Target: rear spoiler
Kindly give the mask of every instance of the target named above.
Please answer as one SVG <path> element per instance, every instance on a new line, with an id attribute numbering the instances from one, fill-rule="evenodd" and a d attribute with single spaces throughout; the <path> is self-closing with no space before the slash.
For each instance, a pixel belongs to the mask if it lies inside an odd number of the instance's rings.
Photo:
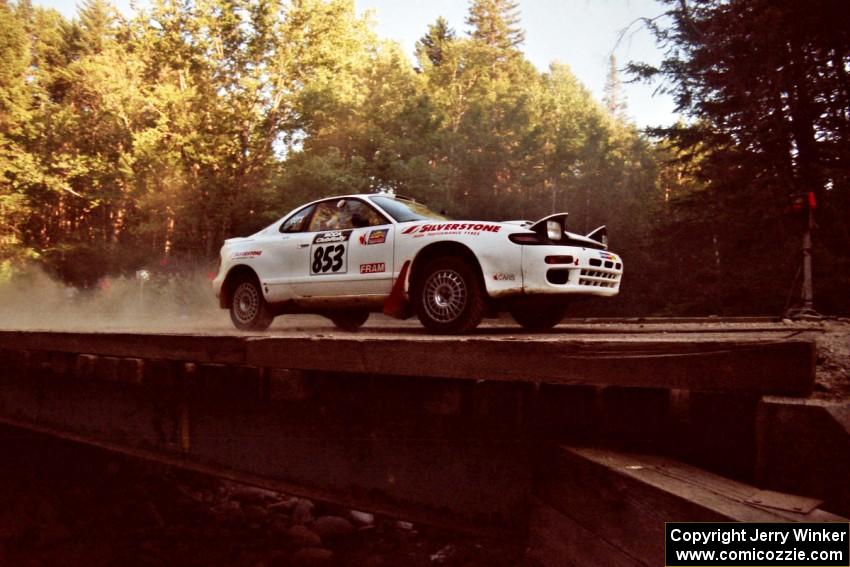
<path id="1" fill-rule="evenodd" d="M 568 213 L 564 212 L 562 213 L 557 213 L 543 218 L 537 221 L 529 227 L 529 230 L 536 232 L 542 231 L 545 236 L 545 229 L 547 221 L 557 221 L 561 226 L 564 232 L 566 232 L 566 224 Z"/>
<path id="2" fill-rule="evenodd" d="M 608 245 L 608 233 L 607 228 L 604 224 L 592 231 L 586 235 L 586 237 L 600 243 L 607 249 Z"/>

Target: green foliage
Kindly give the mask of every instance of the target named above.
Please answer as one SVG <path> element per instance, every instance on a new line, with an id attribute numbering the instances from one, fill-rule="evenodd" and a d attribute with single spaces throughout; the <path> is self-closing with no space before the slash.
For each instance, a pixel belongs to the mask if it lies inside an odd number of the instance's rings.
<path id="1" fill-rule="evenodd" d="M 443 60 L 443 50 L 449 43 L 455 39 L 455 31 L 450 27 L 447 21 L 441 15 L 434 23 L 429 25 L 427 33 L 418 40 L 415 47 L 417 58 L 421 61 L 426 57 L 432 65 L 440 65 Z"/>
<path id="2" fill-rule="evenodd" d="M 524 32 L 519 26 L 520 18 L 518 10 L 518 2 L 511 0 L 473 0 L 466 23 L 472 27 L 472 37 L 488 46 L 501 51 L 508 51 L 519 47 L 524 41 Z"/>
<path id="3" fill-rule="evenodd" d="M 795 239 L 774 205 L 783 192 L 815 183 L 823 201 L 825 231 L 817 252 L 847 270 L 847 108 L 845 30 L 784 0 L 773 10 L 762 0 L 745 10 L 740 2 L 698 1 L 671 8 L 671 28 L 654 27 L 671 52 L 661 69 L 632 65 L 642 75 L 668 74 L 681 108 L 706 117 L 702 122 L 668 129 L 656 145 L 627 121 L 615 59 L 611 59 L 605 101 L 597 102 L 566 65 L 555 63 L 541 73 L 523 55 L 517 3 L 511 0 L 475 0 L 470 3 L 468 36 L 459 37 L 443 17 L 425 27 L 412 63 L 395 43 L 381 40 L 350 0 L 152 0 L 131 19 L 122 18 L 106 0 L 85 0 L 73 21 L 24 1 L 14 5 L 0 1 L 0 279 L 22 262 L 35 258 L 68 282 L 89 287 L 104 275 L 127 273 L 140 267 L 214 261 L 222 239 L 255 231 L 307 199 L 387 188 L 420 198 L 456 217 L 533 218 L 568 209 L 571 229 L 582 233 L 608 223 L 614 249 L 626 257 L 627 278 L 620 296 L 603 307 L 617 313 L 779 310 L 793 275 Z M 689 25 L 680 6 L 694 6 Z M 758 34 L 756 24 L 776 33 Z M 834 309 L 850 308 L 835 298 Z M 839 286 L 825 290 L 838 298 Z"/>
<path id="4" fill-rule="evenodd" d="M 698 309 L 732 312 L 780 312 L 800 262 L 800 224 L 783 213 L 790 193 L 814 192 L 818 200 L 815 263 L 830 262 L 829 278 L 815 278 L 816 296 L 825 312 L 848 311 L 850 303 L 832 282 L 850 282 L 847 259 L 850 255 L 850 155 L 847 150 L 850 133 L 850 102 L 847 71 L 850 66 L 850 38 L 846 24 L 846 3 L 830 0 L 802 3 L 789 0 L 698 0 L 686 3 L 675 0 L 663 0 L 669 9 L 663 17 L 649 23 L 667 57 L 658 67 L 630 64 L 631 71 L 639 78 L 664 80 L 661 88 L 673 94 L 679 110 L 697 119 L 691 124 L 659 129 L 654 133 L 668 139 L 678 162 L 692 164 L 693 181 L 681 185 L 682 191 L 669 202 L 671 213 L 662 233 L 681 241 L 700 242 L 700 250 L 684 259 L 684 285 L 670 299 L 702 290 L 703 300 L 693 302 Z"/>

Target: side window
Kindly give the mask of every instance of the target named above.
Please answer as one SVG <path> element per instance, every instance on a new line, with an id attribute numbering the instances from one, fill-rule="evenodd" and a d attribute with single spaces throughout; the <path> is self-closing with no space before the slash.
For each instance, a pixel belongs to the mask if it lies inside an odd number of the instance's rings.
<path id="1" fill-rule="evenodd" d="M 363 201 L 357 200 L 349 200 L 350 206 L 349 208 L 351 215 L 352 228 L 356 228 L 389 224 L 389 222 L 383 215 L 379 213 L 372 207 Z"/>
<path id="2" fill-rule="evenodd" d="M 283 223 L 280 228 L 280 233 L 292 233 L 303 232 L 305 229 L 306 221 L 315 207 L 315 205 L 309 205 L 296 212 Z"/>
<path id="3" fill-rule="evenodd" d="M 333 230 L 341 230 L 381 225 L 390 223 L 384 217 L 373 208 L 361 200 L 355 199 L 341 199 L 334 201 L 326 201 L 318 204 L 310 223 L 309 232 L 315 232 Z"/>
<path id="4" fill-rule="evenodd" d="M 317 205 L 309 226 L 309 232 L 315 232 L 339 229 L 339 214 L 333 202 L 325 201 Z"/>

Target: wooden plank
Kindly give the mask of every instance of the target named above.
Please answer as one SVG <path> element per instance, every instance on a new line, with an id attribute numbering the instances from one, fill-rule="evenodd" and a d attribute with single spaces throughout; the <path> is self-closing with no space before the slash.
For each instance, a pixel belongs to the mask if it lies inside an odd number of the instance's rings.
<path id="1" fill-rule="evenodd" d="M 508 381 L 579 385 L 603 385 L 714 391 L 729 391 L 784 395 L 808 395 L 814 383 L 815 344 L 810 340 L 565 340 L 554 334 L 521 338 L 440 337 L 423 335 L 404 338 L 363 336 L 309 336 L 298 335 L 263 337 L 214 335 L 38 332 L 0 331 L 0 349 L 57 351 L 108 356 L 232 364 L 298 370 Z"/>
<path id="2" fill-rule="evenodd" d="M 537 485 L 536 494 L 539 499 L 575 521 L 591 533 L 638 560 L 650 565 L 663 565 L 664 522 L 687 521 L 717 522 L 730 521 L 766 522 L 811 521 L 848 521 L 818 509 L 806 514 L 759 507 L 745 501 L 759 492 L 758 488 L 664 458 L 626 454 L 602 449 L 558 447 L 552 456 L 553 465 L 548 475 Z"/>
<path id="3" fill-rule="evenodd" d="M 844 401 L 812 400 L 766 397 L 758 405 L 756 435 L 757 460 L 756 477 L 761 484 L 770 489 L 796 492 L 828 501 L 831 507 L 840 513 L 850 515 L 850 403 Z"/>
<path id="4" fill-rule="evenodd" d="M 244 337 L 171 334 L 94 332 L 0 331 L 0 348 L 42 351 L 58 351 L 105 356 L 188 361 L 207 363 L 243 364 L 245 357 L 245 346 Z"/>
<path id="5" fill-rule="evenodd" d="M 247 363 L 251 365 L 307 370 L 339 371 L 340 367 L 359 373 L 518 381 L 581 385 L 607 385 L 716 391 L 733 391 L 808 395 L 814 382 L 815 347 L 812 341 L 674 341 L 508 340 L 461 337 L 430 337 L 420 340 L 361 337 L 357 338 L 323 337 L 285 338 L 247 338 Z"/>
<path id="6" fill-rule="evenodd" d="M 538 499 L 533 498 L 529 529 L 529 538 L 526 558 L 531 564 L 546 567 L 601 565 L 612 567 L 634 567 L 646 565 L 586 529 L 570 517 L 547 505 Z"/>

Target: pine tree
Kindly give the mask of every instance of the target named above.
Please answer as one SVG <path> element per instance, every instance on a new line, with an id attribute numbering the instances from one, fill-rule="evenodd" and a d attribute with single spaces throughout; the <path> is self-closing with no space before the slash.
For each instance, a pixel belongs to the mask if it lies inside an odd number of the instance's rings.
<path id="1" fill-rule="evenodd" d="M 524 41 L 525 37 L 524 31 L 519 27 L 520 17 L 518 11 L 518 3 L 513 0 L 473 0 L 466 23 L 473 28 L 471 35 L 474 39 L 478 40 L 491 47 L 503 50 L 517 49 Z"/>
<path id="2" fill-rule="evenodd" d="M 111 39 L 114 33 L 114 27 L 117 19 L 115 10 L 108 0 L 85 0 L 79 8 L 79 46 L 84 53 L 99 53 L 104 50 L 105 43 Z"/>
<path id="3" fill-rule="evenodd" d="M 625 97 L 623 93 L 622 86 L 617 65 L 616 56 L 612 53 L 609 57 L 609 68 L 604 89 L 604 95 L 603 102 L 611 115 L 623 121 L 626 117 L 626 110 L 627 106 Z"/>
<path id="4" fill-rule="evenodd" d="M 415 47 L 417 58 L 423 62 L 423 57 L 427 57 L 433 65 L 440 65 L 443 61 L 446 44 L 455 39 L 455 31 L 449 27 L 447 20 L 440 15 L 434 23 L 429 25 L 427 33 L 418 40 Z"/>

